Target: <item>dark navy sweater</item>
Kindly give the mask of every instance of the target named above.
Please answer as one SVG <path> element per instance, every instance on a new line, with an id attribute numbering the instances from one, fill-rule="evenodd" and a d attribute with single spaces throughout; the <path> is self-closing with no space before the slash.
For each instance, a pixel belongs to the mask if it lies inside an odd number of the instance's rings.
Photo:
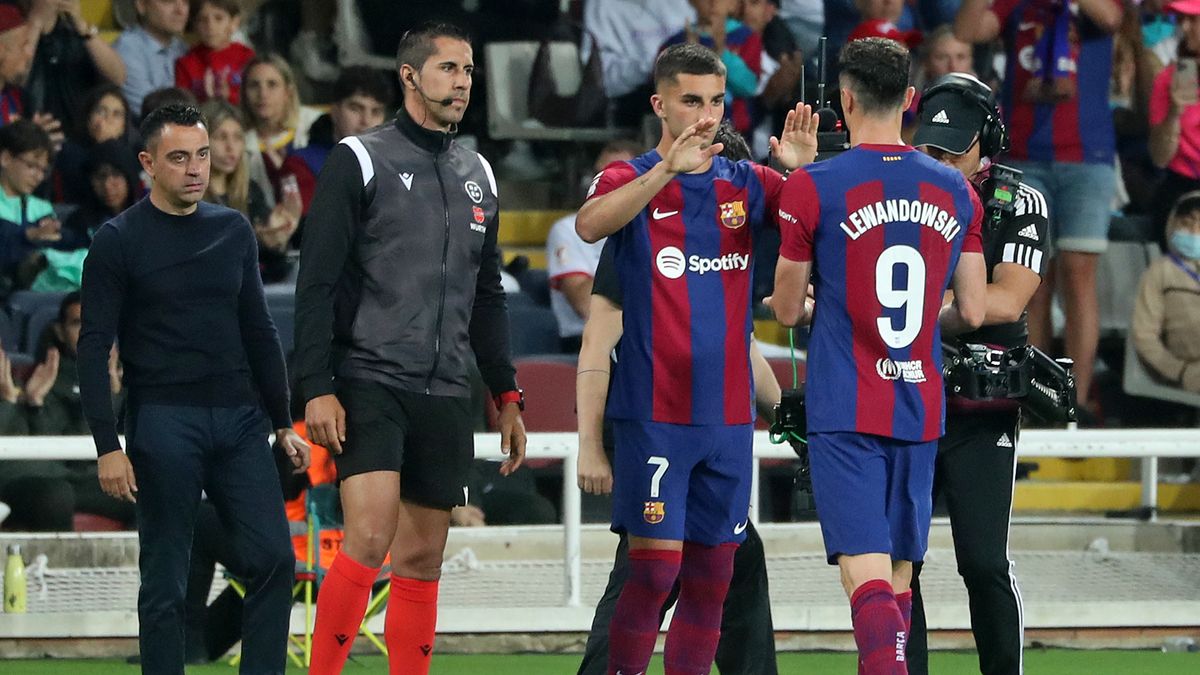
<path id="1" fill-rule="evenodd" d="M 275 429 L 291 427 L 286 371 L 279 339 L 267 308 L 259 273 L 256 238 L 244 215 L 230 209 L 202 201 L 191 215 L 177 216 L 160 211 L 146 197 L 98 229 L 84 265 L 82 291 L 82 329 L 78 345 L 79 384 L 85 414 L 100 455 L 120 449 L 112 407 L 107 362 L 114 339 L 118 340 L 131 405 L 158 404 L 212 407 L 259 405 L 260 396 Z"/>

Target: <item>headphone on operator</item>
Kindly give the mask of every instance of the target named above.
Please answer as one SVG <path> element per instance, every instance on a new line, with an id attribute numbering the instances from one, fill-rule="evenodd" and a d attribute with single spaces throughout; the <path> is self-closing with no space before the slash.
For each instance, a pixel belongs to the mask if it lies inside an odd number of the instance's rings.
<path id="1" fill-rule="evenodd" d="M 918 107 L 918 116 L 922 113 L 927 101 L 940 93 L 954 92 L 980 107 L 983 111 L 985 116 L 978 140 L 982 157 L 994 157 L 1008 150 L 1010 146 L 1010 138 L 1002 119 L 992 89 L 972 75 L 964 73 L 949 73 L 939 78 L 922 94 Z"/>

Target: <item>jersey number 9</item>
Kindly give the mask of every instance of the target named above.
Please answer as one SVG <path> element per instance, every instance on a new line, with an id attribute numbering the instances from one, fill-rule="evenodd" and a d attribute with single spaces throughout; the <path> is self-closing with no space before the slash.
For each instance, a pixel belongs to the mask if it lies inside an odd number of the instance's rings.
<path id="1" fill-rule="evenodd" d="M 920 253 L 914 247 L 903 245 L 894 245 L 884 250 L 877 260 L 875 275 L 877 297 L 882 307 L 889 309 L 904 309 L 903 321 L 900 329 L 894 328 L 895 322 L 894 317 L 884 316 L 877 319 L 877 326 L 883 340 L 889 348 L 902 349 L 912 344 L 920 333 L 923 317 L 926 269 Z M 896 268 L 902 264 L 906 269 L 906 279 L 903 284 L 897 284 Z"/>

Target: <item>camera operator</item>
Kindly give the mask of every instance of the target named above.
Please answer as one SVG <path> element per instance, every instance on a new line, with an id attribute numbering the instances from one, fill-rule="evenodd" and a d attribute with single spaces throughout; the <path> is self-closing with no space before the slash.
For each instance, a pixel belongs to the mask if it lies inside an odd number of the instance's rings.
<path id="1" fill-rule="evenodd" d="M 1017 674 L 1022 670 L 1023 624 L 1021 598 L 1008 554 L 1008 536 L 1016 462 L 1016 445 L 1020 424 L 1020 409 L 1014 400 L 974 402 L 951 396 L 948 400 L 945 436 L 939 442 L 933 487 L 935 502 L 939 495 L 946 497 L 959 572 L 968 588 L 972 631 L 976 642 L 981 672 L 988 675 Z M 941 162 L 962 172 L 979 192 L 986 210 L 983 228 L 984 252 L 988 270 L 987 311 L 983 327 L 958 339 L 1005 350 L 1027 344 L 1026 306 L 1039 286 L 1045 262 L 1048 227 L 1046 200 L 1040 192 L 1019 182 L 1020 173 L 988 161 L 1008 148 L 1008 137 L 991 89 L 973 76 L 953 72 L 936 80 L 922 95 L 914 144 Z M 913 618 L 907 651 L 909 674 L 924 675 L 929 669 L 919 563 L 913 574 Z"/>

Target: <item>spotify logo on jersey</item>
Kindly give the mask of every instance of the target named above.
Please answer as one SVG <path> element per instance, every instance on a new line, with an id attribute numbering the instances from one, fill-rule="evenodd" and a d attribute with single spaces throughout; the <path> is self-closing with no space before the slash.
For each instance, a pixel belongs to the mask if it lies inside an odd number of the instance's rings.
<path id="1" fill-rule="evenodd" d="M 656 265 L 660 273 L 665 277 L 669 279 L 677 279 L 684 275 L 685 269 L 685 258 L 681 250 L 671 245 L 660 250 L 656 257 Z"/>

